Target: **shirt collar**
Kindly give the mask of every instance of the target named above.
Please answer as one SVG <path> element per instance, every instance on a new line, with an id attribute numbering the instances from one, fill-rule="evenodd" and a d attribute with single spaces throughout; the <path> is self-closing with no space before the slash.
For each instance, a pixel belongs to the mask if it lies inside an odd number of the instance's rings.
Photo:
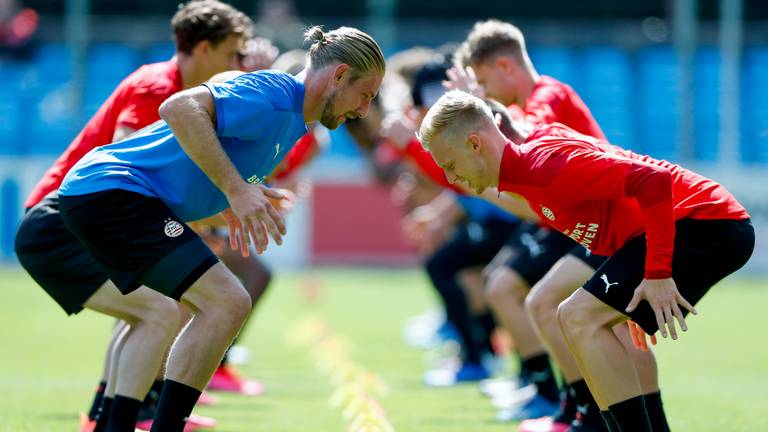
<path id="1" fill-rule="evenodd" d="M 498 187 L 498 191 L 510 191 L 511 189 L 516 183 L 517 174 L 519 174 L 519 170 L 517 167 L 520 156 L 520 148 L 512 142 L 508 140 L 503 151 L 499 172 Z"/>

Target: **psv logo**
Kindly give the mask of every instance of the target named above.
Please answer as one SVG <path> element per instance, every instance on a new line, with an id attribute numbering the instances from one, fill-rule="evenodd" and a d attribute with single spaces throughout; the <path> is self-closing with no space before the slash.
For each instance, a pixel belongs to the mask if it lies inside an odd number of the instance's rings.
<path id="1" fill-rule="evenodd" d="M 542 205 L 541 209 L 542 213 L 548 220 L 553 221 L 555 220 L 555 216 L 552 210 L 547 207 L 543 207 Z"/>
<path id="2" fill-rule="evenodd" d="M 173 220 L 167 219 L 164 228 L 164 232 L 167 237 L 174 238 L 180 236 L 184 231 L 184 226 L 178 222 Z"/>

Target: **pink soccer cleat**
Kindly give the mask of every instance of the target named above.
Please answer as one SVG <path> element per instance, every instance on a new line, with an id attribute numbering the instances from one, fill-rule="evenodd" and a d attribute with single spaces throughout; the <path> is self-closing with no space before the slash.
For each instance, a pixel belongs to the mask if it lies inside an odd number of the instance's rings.
<path id="1" fill-rule="evenodd" d="M 211 429 L 215 428 L 217 424 L 216 420 L 212 418 L 192 414 L 188 419 L 183 432 L 193 432 L 198 430 Z M 136 423 L 136 430 L 141 431 L 150 431 L 152 424 L 152 420 L 142 421 Z"/>
<path id="2" fill-rule="evenodd" d="M 259 381 L 246 379 L 242 377 L 230 366 L 223 365 L 218 368 L 213 375 L 208 385 L 208 390 L 237 393 L 243 395 L 254 396 L 261 395 L 264 391 L 264 385 Z"/>

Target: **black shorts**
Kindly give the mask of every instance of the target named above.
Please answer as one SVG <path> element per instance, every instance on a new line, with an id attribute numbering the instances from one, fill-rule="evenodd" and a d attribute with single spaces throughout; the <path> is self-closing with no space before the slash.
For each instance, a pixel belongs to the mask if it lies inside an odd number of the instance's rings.
<path id="1" fill-rule="evenodd" d="M 568 254 L 580 260 L 589 266 L 594 270 L 598 269 L 600 266 L 604 264 L 608 257 L 594 254 L 588 249 L 581 245 L 577 245 L 570 250 Z"/>
<path id="2" fill-rule="evenodd" d="M 672 266 L 672 277 L 681 295 L 689 302 L 694 305 L 720 280 L 739 269 L 747 262 L 753 251 L 755 238 L 753 226 L 749 220 L 705 220 L 681 219 L 676 222 L 676 228 Z M 647 301 L 642 301 L 632 313 L 626 314 L 625 309 L 633 296 L 636 289 L 644 278 L 644 272 L 646 253 L 646 241 L 645 234 L 634 238 L 610 257 L 584 286 L 586 290 L 602 301 L 618 311 L 629 316 L 649 334 L 654 334 L 658 329 L 654 313 Z M 684 315 L 688 311 L 681 307 Z"/>
<path id="3" fill-rule="evenodd" d="M 211 267 L 217 263 L 218 259 L 194 231 L 176 217 L 162 200 L 123 190 L 115 189 L 78 196 L 60 196 L 61 217 L 68 228 L 91 252 L 101 267 L 124 295 L 143 285 L 147 286 L 165 295 L 178 300 L 189 287 Z"/>
<path id="4" fill-rule="evenodd" d="M 560 232 L 533 224 L 529 224 L 512 235 L 504 249 L 500 254 L 507 253 L 504 265 L 516 272 L 532 287 L 548 272 L 553 265 L 576 245 L 574 241 Z"/>
<path id="5" fill-rule="evenodd" d="M 94 257 L 69 230 L 64 224 L 59 213 L 59 202 L 57 192 L 53 192 L 28 211 L 22 219 L 15 238 L 15 251 L 20 263 L 36 282 L 69 314 L 75 314 L 83 310 L 83 304 L 109 279 Z"/>

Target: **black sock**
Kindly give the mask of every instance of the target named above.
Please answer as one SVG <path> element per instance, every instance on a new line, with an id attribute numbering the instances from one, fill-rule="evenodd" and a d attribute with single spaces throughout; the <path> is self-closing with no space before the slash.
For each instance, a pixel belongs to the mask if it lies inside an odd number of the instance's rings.
<path id="1" fill-rule="evenodd" d="M 182 432 L 188 417 L 191 413 L 201 393 L 201 391 L 181 383 L 166 379 L 162 391 L 155 418 L 152 425 L 151 432 Z"/>
<path id="2" fill-rule="evenodd" d="M 582 422 L 591 425 L 597 426 L 602 425 L 602 421 L 599 408 L 584 379 L 573 382 L 570 385 L 574 391 L 579 416 Z"/>
<path id="3" fill-rule="evenodd" d="M 621 432 L 621 431 L 613 418 L 613 417 L 610 412 L 611 411 L 600 411 L 600 414 L 603 418 L 604 422 L 606 425 L 609 432 Z"/>
<path id="4" fill-rule="evenodd" d="M 134 432 L 137 420 L 138 412 L 142 402 L 140 400 L 118 395 L 117 394 L 111 407 L 109 415 L 109 422 L 104 432 Z"/>
<path id="5" fill-rule="evenodd" d="M 104 397 L 104 393 L 106 389 L 106 381 L 101 381 L 98 386 L 93 400 L 92 404 L 88 413 L 88 418 L 91 420 L 95 420 L 98 414 L 102 401 Z"/>
<path id="6" fill-rule="evenodd" d="M 523 360 L 523 368 L 528 371 L 528 377 L 531 382 L 536 385 L 539 395 L 553 402 L 559 401 L 559 391 L 555 377 L 547 353 L 542 353 Z"/>
<path id="7" fill-rule="evenodd" d="M 106 428 L 108 422 L 112 404 L 115 399 L 105 396 L 102 400 L 101 406 L 99 408 L 96 417 L 96 424 L 94 428 L 93 432 L 104 432 Z"/>
<path id="8" fill-rule="evenodd" d="M 560 408 L 553 416 L 553 422 L 569 424 L 575 419 L 576 413 L 576 405 L 575 392 L 571 386 L 565 383 L 562 387 L 560 394 Z"/>
<path id="9" fill-rule="evenodd" d="M 482 332 L 482 336 L 479 338 L 481 351 L 486 351 L 495 355 L 492 338 L 496 325 L 495 321 L 491 313 L 484 313 L 476 317 L 476 320 Z"/>
<path id="10" fill-rule="evenodd" d="M 153 419 L 162 390 L 164 380 L 155 380 L 141 405 L 138 416 L 138 420 L 141 421 L 149 420 Z"/>
<path id="11" fill-rule="evenodd" d="M 618 426 L 622 432 L 652 432 L 650 423 L 645 405 L 643 396 L 637 396 L 611 406 L 610 405 L 609 410 Z"/>
<path id="12" fill-rule="evenodd" d="M 652 428 L 653 432 L 670 432 L 670 430 L 663 407 L 663 403 L 661 398 L 660 391 L 657 392 L 644 395 L 643 396 L 646 408 Z"/>

